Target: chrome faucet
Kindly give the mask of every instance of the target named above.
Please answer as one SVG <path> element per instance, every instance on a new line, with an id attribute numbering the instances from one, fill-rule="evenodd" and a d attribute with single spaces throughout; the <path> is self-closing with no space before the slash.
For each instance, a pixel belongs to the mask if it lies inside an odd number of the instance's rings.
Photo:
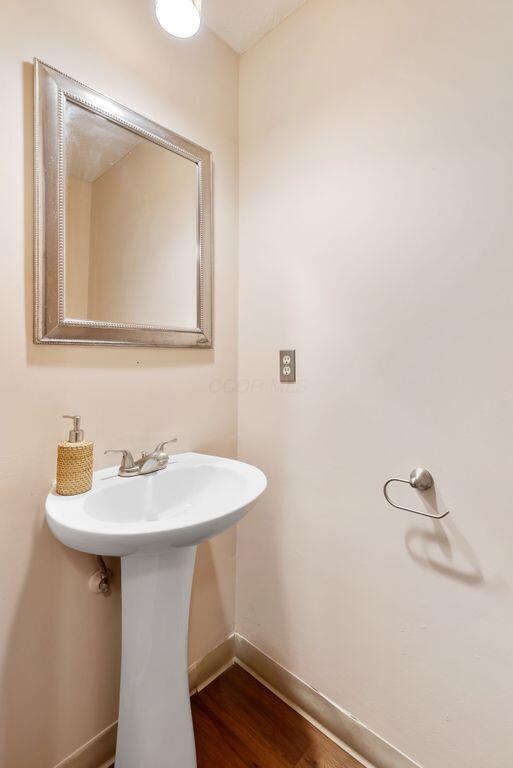
<path id="1" fill-rule="evenodd" d="M 135 461 L 131 452 L 125 449 L 116 449 L 106 450 L 105 454 L 121 453 L 123 456 L 118 473 L 119 477 L 131 477 L 151 474 L 164 469 L 168 466 L 170 457 L 164 450 L 166 445 L 177 442 L 177 437 L 171 440 L 159 443 L 153 452 L 149 453 L 143 453 L 140 459 Z"/>

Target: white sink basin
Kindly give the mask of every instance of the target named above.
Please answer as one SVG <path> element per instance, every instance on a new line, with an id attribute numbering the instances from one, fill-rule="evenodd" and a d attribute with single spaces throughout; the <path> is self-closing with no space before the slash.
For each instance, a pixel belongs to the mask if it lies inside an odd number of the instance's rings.
<path id="1" fill-rule="evenodd" d="M 174 456 L 167 469 L 150 475 L 127 478 L 119 478 L 115 467 L 95 472 L 92 491 L 73 497 L 58 496 L 54 490 L 48 495 L 46 506 L 48 523 L 56 538 L 69 547 L 94 554 L 120 556 L 141 552 L 158 552 L 174 547 L 190 546 L 221 533 L 242 518 L 250 506 L 265 490 L 266 478 L 259 469 L 237 461 L 191 453 Z"/>
<path id="2" fill-rule="evenodd" d="M 228 459 L 191 453 L 174 456 L 167 469 L 151 475 L 129 478 L 118 478 L 116 467 L 95 472 L 92 491 L 75 497 L 58 496 L 52 489 L 46 500 L 47 521 L 54 535 L 65 545 L 84 552 L 122 557 L 122 668 L 116 768 L 194 768 L 196 764 L 188 685 L 187 652 L 189 603 L 197 544 L 226 530 L 240 520 L 266 488 L 266 476 L 255 467 Z"/>

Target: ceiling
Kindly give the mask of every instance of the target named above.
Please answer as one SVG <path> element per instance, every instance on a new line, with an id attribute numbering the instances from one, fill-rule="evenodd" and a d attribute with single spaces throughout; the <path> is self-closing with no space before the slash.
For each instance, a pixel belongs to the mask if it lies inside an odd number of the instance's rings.
<path id="1" fill-rule="evenodd" d="M 139 136 L 126 130 L 120 126 L 67 100 L 65 114 L 67 175 L 92 183 L 131 151 L 143 140 Z"/>
<path id="2" fill-rule="evenodd" d="M 242 53 L 246 51 L 291 13 L 303 4 L 306 0 L 203 0 L 203 12 L 206 23 L 211 29 L 237 52 Z"/>

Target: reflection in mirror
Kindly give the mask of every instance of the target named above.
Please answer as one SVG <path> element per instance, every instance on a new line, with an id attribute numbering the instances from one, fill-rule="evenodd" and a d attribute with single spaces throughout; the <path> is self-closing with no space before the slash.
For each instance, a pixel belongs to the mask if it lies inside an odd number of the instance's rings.
<path id="1" fill-rule="evenodd" d="M 65 291 L 65 316 L 69 318 L 106 322 L 190 329 L 198 327 L 199 238 L 198 183 L 197 164 L 67 99 L 64 119 L 66 184 Z"/>

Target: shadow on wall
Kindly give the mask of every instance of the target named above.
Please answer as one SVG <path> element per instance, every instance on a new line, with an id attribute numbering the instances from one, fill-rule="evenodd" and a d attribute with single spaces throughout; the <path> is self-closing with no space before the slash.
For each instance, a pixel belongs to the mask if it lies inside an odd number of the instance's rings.
<path id="1" fill-rule="evenodd" d="M 405 535 L 405 542 L 408 553 L 415 562 L 422 566 L 433 570 L 445 576 L 470 585 L 476 585 L 484 583 L 483 575 L 476 555 L 467 541 L 455 525 L 453 512 L 445 516 L 442 521 L 427 517 L 421 518 L 422 514 L 439 516 L 446 513 L 449 508 L 435 485 L 430 490 L 418 491 L 405 485 L 396 487 L 390 499 L 408 509 L 401 509 L 398 514 L 403 514 L 422 522 L 419 526 L 408 530 Z M 402 499 L 393 498 L 400 493 Z M 418 512 L 419 516 L 413 514 L 413 509 Z"/>
<path id="2" fill-rule="evenodd" d="M 220 582 L 219 575 L 219 565 L 216 561 L 215 550 L 211 541 L 205 541 L 198 548 L 195 565 L 191 598 L 189 626 L 189 664 L 199 661 L 214 647 L 219 644 L 233 633 L 233 623 L 232 616 L 227 614 L 226 606 L 222 597 L 227 591 Z M 225 546 L 231 549 L 234 535 L 229 531 L 220 538 L 218 545 L 223 551 Z M 198 632 L 194 631 L 194 627 L 203 629 Z"/>
<path id="3" fill-rule="evenodd" d="M 107 716 L 117 696 L 117 686 L 111 682 L 119 677 L 119 571 L 116 563 L 108 562 L 114 573 L 113 594 L 108 598 L 90 593 L 86 599 L 88 578 L 96 571 L 96 564 L 90 556 L 67 550 L 54 539 L 42 519 L 35 532 L 29 562 L 7 638 L 3 671 L 0 685 L 5 708 L 0 727 L 0 764 L 6 768 L 45 768 L 55 764 L 80 744 L 69 743 L 73 733 L 82 733 L 84 705 L 94 713 L 88 720 L 89 726 Z M 98 646 L 98 610 L 103 614 L 102 630 L 106 641 Z M 90 675 L 92 657 L 97 675 Z M 96 734 L 83 733 L 83 742 Z"/>
<path id="4" fill-rule="evenodd" d="M 476 554 L 457 526 L 457 518 L 452 511 L 441 521 L 425 518 L 425 525 L 411 528 L 405 533 L 405 545 L 410 556 L 418 565 L 436 572 L 446 577 L 470 586 L 481 586 L 489 591 L 501 591 L 501 585 L 486 582 Z M 440 515 L 449 509 L 435 487 L 428 491 L 416 494 L 428 513 Z M 428 528 L 430 522 L 432 527 Z"/>
<path id="5" fill-rule="evenodd" d="M 405 536 L 405 543 L 409 554 L 416 563 L 426 568 L 432 569 L 445 576 L 470 585 L 484 584 L 484 578 L 476 555 L 468 543 L 449 516 L 444 519 L 443 525 L 440 521 L 432 521 L 433 529 L 429 530 L 419 527 L 408 530 Z M 445 529 L 450 532 L 450 536 Z"/>

